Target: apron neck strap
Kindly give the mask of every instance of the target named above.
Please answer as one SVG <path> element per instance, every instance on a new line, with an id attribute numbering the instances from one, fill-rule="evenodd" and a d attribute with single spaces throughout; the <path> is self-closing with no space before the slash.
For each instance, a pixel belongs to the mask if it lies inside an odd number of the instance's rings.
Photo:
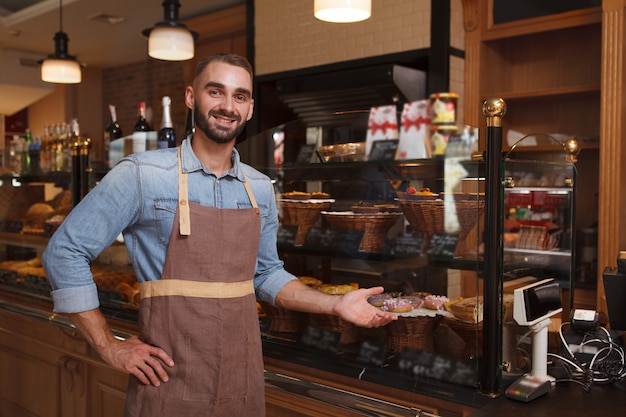
<path id="1" fill-rule="evenodd" d="M 179 222 L 179 233 L 184 236 L 189 236 L 191 232 L 190 225 L 190 212 L 188 198 L 188 180 L 187 173 L 184 173 L 182 169 L 182 146 L 178 146 L 178 200 Z"/>

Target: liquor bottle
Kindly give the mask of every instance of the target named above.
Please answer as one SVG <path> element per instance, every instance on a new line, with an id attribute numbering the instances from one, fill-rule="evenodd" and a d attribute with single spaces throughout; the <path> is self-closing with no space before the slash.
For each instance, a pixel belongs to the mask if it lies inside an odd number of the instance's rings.
<path id="1" fill-rule="evenodd" d="M 158 133 L 157 140 L 157 148 L 171 148 L 177 146 L 176 140 L 176 136 L 171 117 L 170 109 L 171 101 L 170 97 L 165 96 L 162 98 L 163 114 L 162 121 L 160 129 Z"/>
<path id="2" fill-rule="evenodd" d="M 22 146 L 21 153 L 22 153 L 21 160 L 21 173 L 24 175 L 30 173 L 30 161 L 29 150 L 32 143 L 32 138 L 31 134 L 30 129 L 27 128 L 25 132 L 24 139 Z"/>
<path id="3" fill-rule="evenodd" d="M 134 132 L 143 132 L 152 131 L 146 119 L 146 113 L 145 102 L 141 101 L 138 106 L 138 114 L 137 119 L 134 125 Z"/>
<path id="4" fill-rule="evenodd" d="M 105 128 L 103 145 L 104 147 L 104 158 L 106 167 L 110 167 L 110 161 L 109 157 L 110 147 L 110 143 L 115 140 L 122 138 L 123 134 L 122 130 L 117 120 L 116 111 L 116 107 L 110 103 L 109 107 L 110 117 L 110 122 L 106 128 Z"/>
<path id="5" fill-rule="evenodd" d="M 133 131 L 132 146 L 132 152 L 135 153 L 146 151 L 148 142 L 147 132 L 152 130 L 151 129 L 146 119 L 146 113 L 145 102 L 140 102 L 138 108 L 138 114 L 137 119 L 134 125 Z"/>
<path id="6" fill-rule="evenodd" d="M 44 125 L 44 133 L 42 137 L 40 163 L 42 172 L 46 173 L 50 171 L 51 163 L 50 159 L 51 157 L 51 139 L 50 128 L 48 125 Z"/>

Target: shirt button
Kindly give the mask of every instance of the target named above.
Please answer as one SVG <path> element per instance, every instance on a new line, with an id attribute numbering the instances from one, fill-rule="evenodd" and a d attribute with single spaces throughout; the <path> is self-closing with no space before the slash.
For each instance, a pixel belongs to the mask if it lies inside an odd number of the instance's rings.
<path id="1" fill-rule="evenodd" d="M 185 205 L 187 204 L 187 200 L 183 199 L 181 201 L 180 199 L 180 203 L 181 205 Z"/>

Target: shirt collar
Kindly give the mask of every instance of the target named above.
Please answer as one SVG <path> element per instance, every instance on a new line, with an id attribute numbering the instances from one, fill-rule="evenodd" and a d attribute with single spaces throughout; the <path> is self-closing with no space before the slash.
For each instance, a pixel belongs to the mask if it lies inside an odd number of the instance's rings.
<path id="1" fill-rule="evenodd" d="M 210 174 L 214 174 L 204 166 L 199 160 L 195 154 L 191 146 L 191 136 L 183 140 L 181 145 L 182 147 L 182 166 L 183 172 L 188 173 L 199 171 L 203 171 Z M 229 176 L 234 177 L 243 182 L 245 180 L 243 174 L 241 166 L 240 156 L 236 148 L 233 148 L 231 159 L 232 159 L 232 167 L 228 171 L 224 173 L 224 176 Z"/>

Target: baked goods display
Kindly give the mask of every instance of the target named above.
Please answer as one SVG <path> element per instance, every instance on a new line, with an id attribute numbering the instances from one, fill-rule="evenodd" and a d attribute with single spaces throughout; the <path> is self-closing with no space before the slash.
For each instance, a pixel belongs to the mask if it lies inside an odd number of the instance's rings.
<path id="1" fill-rule="evenodd" d="M 359 289 L 359 283 L 350 283 L 348 284 L 323 284 L 317 287 L 321 291 L 327 294 L 336 295 L 342 295 L 355 290 Z"/>
<path id="2" fill-rule="evenodd" d="M 363 235 L 359 243 L 358 250 L 362 252 L 377 253 L 384 253 L 386 250 L 389 231 L 401 217 L 401 213 L 395 212 L 378 212 L 378 208 L 376 213 L 362 213 L 358 214 L 351 211 L 322 211 L 323 216 L 333 228 L 348 230 L 354 230 L 363 231 Z"/>
<path id="3" fill-rule="evenodd" d="M 410 300 L 400 297 L 396 298 L 389 298 L 383 301 L 383 305 L 381 309 L 385 311 L 399 313 L 404 313 L 412 311 L 415 305 Z"/>
<path id="4" fill-rule="evenodd" d="M 422 233 L 426 236 L 425 252 L 429 246 L 431 237 L 436 234 L 453 234 L 458 235 L 458 243 L 455 249 L 455 257 L 463 254 L 465 248 L 464 241 L 479 222 L 484 210 L 485 205 L 484 194 L 466 194 L 467 198 L 451 198 L 432 192 L 429 188 L 424 188 L 418 191 L 410 188 L 405 192 L 397 192 L 397 198 L 405 218 L 413 231 Z"/>
<path id="5" fill-rule="evenodd" d="M 283 225 L 290 226 L 298 226 L 294 242 L 294 246 L 301 246 L 305 243 L 306 237 L 311 228 L 316 224 L 321 216 L 322 211 L 330 208 L 331 204 L 334 200 L 327 198 L 328 194 L 324 193 L 307 193 L 296 191 L 282 194 L 282 198 L 279 202 L 281 213 L 281 220 Z"/>
<path id="6" fill-rule="evenodd" d="M 434 192 L 429 188 L 426 187 L 419 190 L 418 191 L 415 187 L 407 187 L 406 192 L 401 192 L 399 191 L 396 193 L 399 199 L 418 200 L 435 200 L 439 199 L 439 194 Z"/>
<path id="7" fill-rule="evenodd" d="M 373 295 L 368 298 L 368 302 L 372 305 L 376 307 L 383 307 L 385 301 L 392 298 L 392 295 L 386 293 L 382 293 L 382 294 Z"/>
<path id="8" fill-rule="evenodd" d="M 313 194 L 305 192 L 297 191 L 292 191 L 290 192 L 284 193 L 282 194 L 282 198 L 290 200 L 307 200 L 311 199 L 312 195 Z"/>
<path id="9" fill-rule="evenodd" d="M 439 295 L 427 295 L 424 299 L 423 306 L 428 309 L 433 310 L 444 310 L 445 303 L 449 301 L 449 299 L 447 296 Z"/>
<path id="10" fill-rule="evenodd" d="M 313 287 L 318 287 L 322 285 L 322 281 L 316 278 L 308 276 L 297 276 L 298 280 L 305 284 L 306 285 Z"/>
<path id="11" fill-rule="evenodd" d="M 478 323 L 483 321 L 483 300 L 482 296 L 476 296 L 478 297 L 459 298 L 447 304 L 446 309 L 452 313 L 456 319 L 469 323 Z"/>
<path id="12" fill-rule="evenodd" d="M 313 192 L 312 191 L 310 199 L 330 199 L 331 197 L 331 195 L 327 193 L 323 192 Z"/>
<path id="13" fill-rule="evenodd" d="M 3 231 L 14 233 L 20 233 L 32 235 L 39 235 L 50 236 L 55 230 L 72 208 L 71 195 L 70 191 L 60 191 L 52 200 L 35 202 L 23 201 L 20 199 L 10 199 L 6 216 L 3 220 Z"/>
<path id="14" fill-rule="evenodd" d="M 111 302 L 122 302 L 130 306 L 137 306 L 140 300 L 139 293 L 139 286 L 134 273 L 123 270 L 108 269 L 98 265 L 92 265 L 91 269 L 94 281 L 99 291 L 101 300 Z M 25 289 L 36 295 L 49 296 L 51 289 L 46 272 L 39 257 L 35 257 L 28 260 L 12 260 L 0 262 L 0 283 Z"/>

